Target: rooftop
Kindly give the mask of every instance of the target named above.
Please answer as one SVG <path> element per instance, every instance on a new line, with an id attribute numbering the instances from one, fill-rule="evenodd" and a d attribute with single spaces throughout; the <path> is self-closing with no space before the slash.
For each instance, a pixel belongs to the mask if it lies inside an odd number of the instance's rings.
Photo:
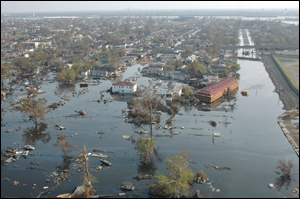
<path id="1" fill-rule="evenodd" d="M 233 78 L 226 78 L 214 84 L 202 89 L 198 91 L 198 94 L 204 94 L 213 95 L 222 90 L 223 90 L 228 87 L 237 82 L 237 80 Z"/>

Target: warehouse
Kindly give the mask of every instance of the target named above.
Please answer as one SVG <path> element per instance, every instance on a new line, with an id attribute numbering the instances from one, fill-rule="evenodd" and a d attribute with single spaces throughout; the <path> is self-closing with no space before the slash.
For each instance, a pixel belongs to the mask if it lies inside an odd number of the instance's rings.
<path id="1" fill-rule="evenodd" d="M 210 103 L 215 101 L 216 100 L 221 97 L 229 91 L 232 91 L 238 88 L 239 84 L 239 83 L 236 79 L 232 78 L 226 78 L 214 84 L 202 89 L 197 92 L 196 97 L 201 101 Z"/>

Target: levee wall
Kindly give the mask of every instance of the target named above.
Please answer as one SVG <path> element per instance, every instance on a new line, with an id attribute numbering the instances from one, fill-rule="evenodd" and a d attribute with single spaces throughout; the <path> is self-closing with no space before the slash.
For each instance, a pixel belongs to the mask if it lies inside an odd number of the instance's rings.
<path id="1" fill-rule="evenodd" d="M 281 73 L 284 77 L 291 88 L 297 95 L 299 98 L 299 88 L 298 88 L 295 86 L 290 78 L 293 78 L 291 77 L 289 78 L 288 74 L 286 74 L 285 70 L 281 67 L 285 67 L 280 63 L 279 64 L 279 60 L 276 60 L 278 59 L 273 56 L 275 55 L 271 55 L 271 57 L 275 64 L 277 66 Z"/>

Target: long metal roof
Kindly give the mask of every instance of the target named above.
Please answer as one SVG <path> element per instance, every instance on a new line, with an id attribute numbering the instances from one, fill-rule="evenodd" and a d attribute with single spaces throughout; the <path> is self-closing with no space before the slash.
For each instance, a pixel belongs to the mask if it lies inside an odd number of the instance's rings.
<path id="1" fill-rule="evenodd" d="M 232 78 L 226 78 L 216 83 L 205 88 L 199 90 L 198 93 L 199 94 L 213 95 L 225 89 L 235 83 L 238 82 L 236 79 Z"/>

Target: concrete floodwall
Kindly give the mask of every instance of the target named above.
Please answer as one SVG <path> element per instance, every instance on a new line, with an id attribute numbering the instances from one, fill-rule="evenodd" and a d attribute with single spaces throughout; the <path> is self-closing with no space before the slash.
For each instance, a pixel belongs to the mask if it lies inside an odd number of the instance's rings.
<path id="1" fill-rule="evenodd" d="M 274 57 L 274 55 L 271 55 L 272 59 L 282 74 L 291 88 L 297 95 L 299 98 L 299 89 L 293 84 L 291 80 L 282 67 L 285 67 L 280 63 L 278 63 L 279 59 L 277 62 L 277 58 Z"/>

